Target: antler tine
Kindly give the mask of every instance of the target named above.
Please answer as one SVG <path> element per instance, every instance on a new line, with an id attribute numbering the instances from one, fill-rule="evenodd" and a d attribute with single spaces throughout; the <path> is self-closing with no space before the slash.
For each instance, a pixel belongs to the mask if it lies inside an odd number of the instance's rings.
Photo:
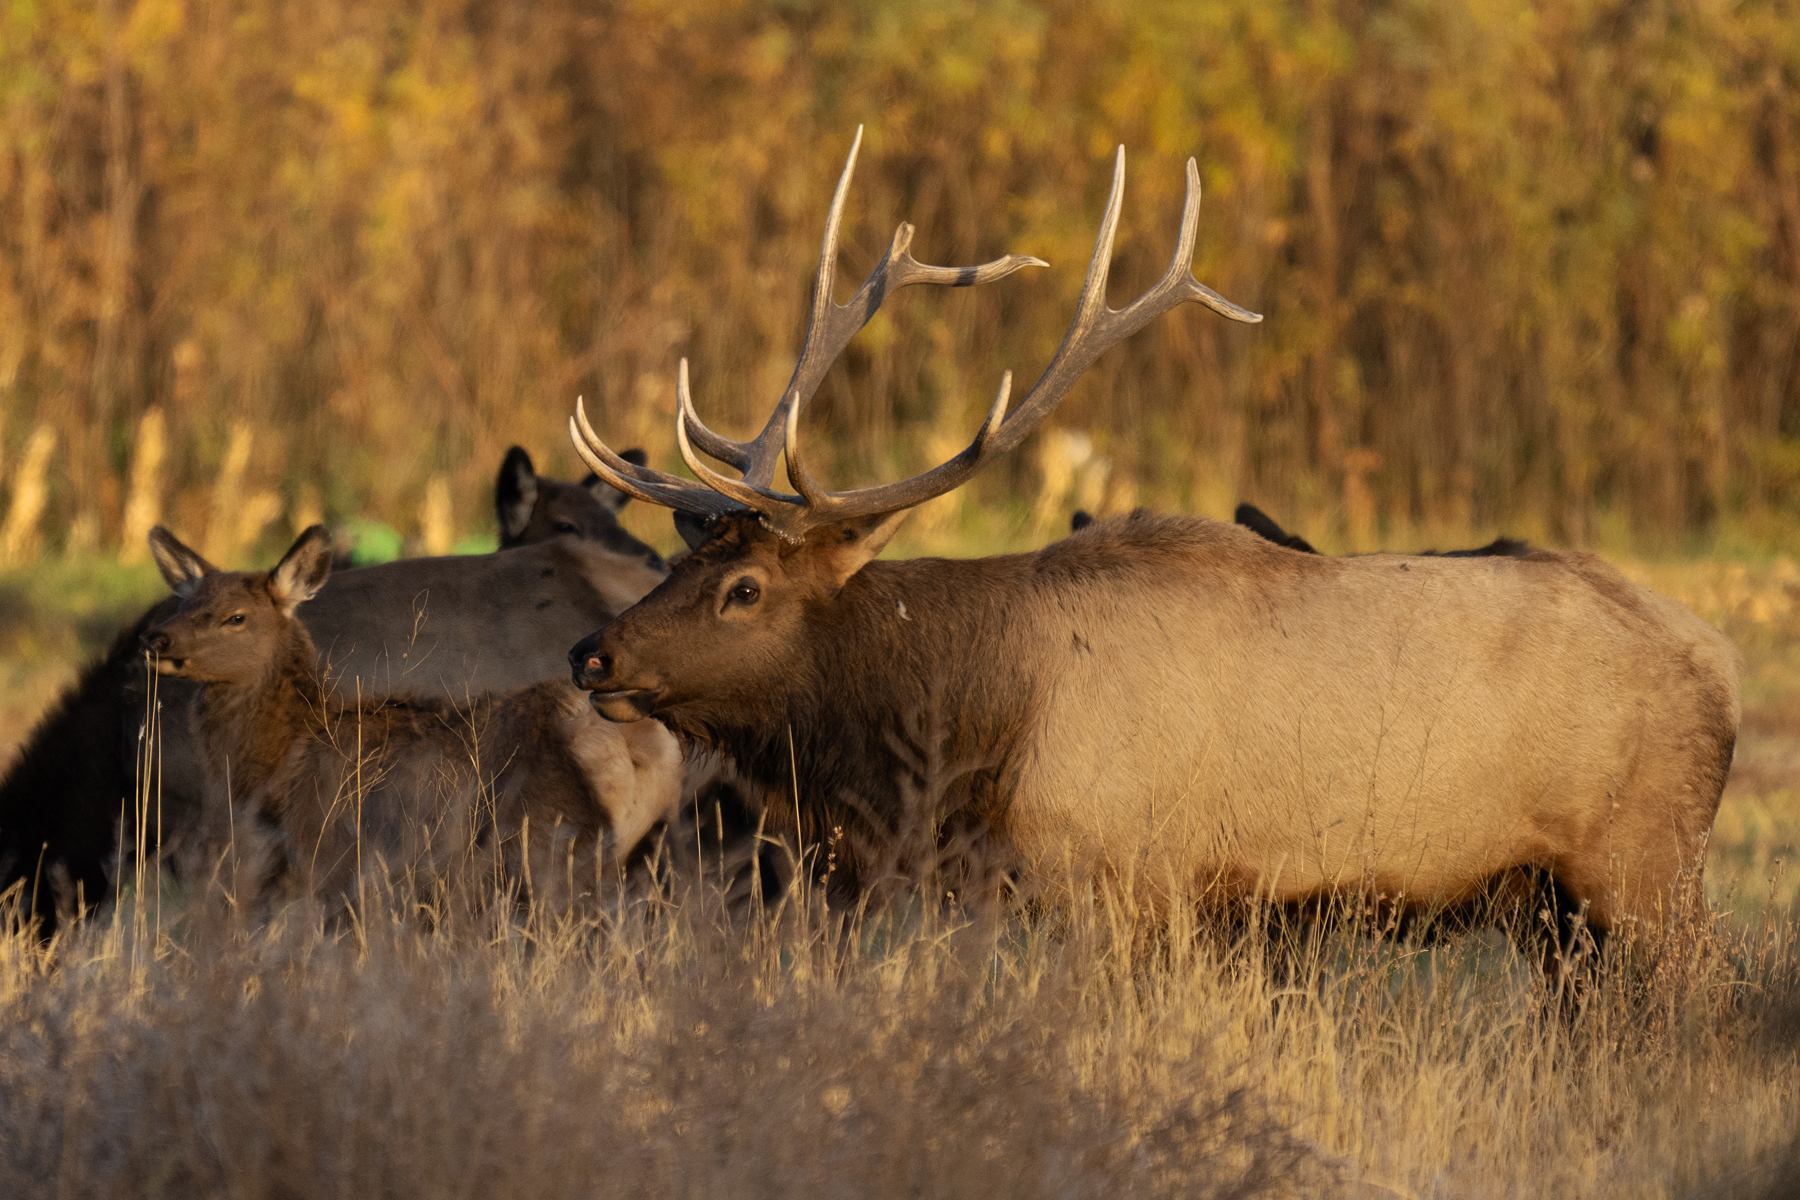
<path id="1" fill-rule="evenodd" d="M 722 496 L 691 484 L 684 488 L 638 482 L 612 472 L 599 458 L 576 440 L 577 453 L 605 482 L 632 497 L 651 504 L 691 512 L 709 517 L 721 515 L 735 507 Z M 579 439 L 572 417 L 570 429 L 572 439 Z"/>
<path id="2" fill-rule="evenodd" d="M 946 267 L 921 263 L 909 253 L 915 227 L 903 221 L 898 227 L 885 254 L 848 303 L 840 306 L 832 299 L 842 218 L 864 130 L 859 126 L 832 200 L 822 241 L 807 332 L 795 370 L 778 404 L 758 436 L 745 442 L 728 439 L 707 428 L 695 415 L 688 420 L 688 432 L 694 444 L 710 456 L 742 470 L 744 483 L 767 489 L 773 482 L 776 461 L 786 442 L 786 431 L 791 415 L 804 408 L 839 355 L 893 291 L 917 284 L 964 287 L 994 282 L 1028 266 L 1048 266 L 1043 260 L 1027 255 L 1009 255 L 975 267 Z"/>
<path id="3" fill-rule="evenodd" d="M 578 396 L 576 413 L 569 421 L 570 436 L 579 456 L 605 482 L 628 495 L 645 502 L 715 517 L 734 507 L 727 498 L 714 491 L 678 477 L 630 463 L 611 451 L 587 422 L 582 399 Z"/>
<path id="4" fill-rule="evenodd" d="M 828 493 L 820 486 L 807 469 L 800 453 L 798 433 L 800 406 L 795 405 L 788 408 L 785 428 L 784 451 L 788 477 L 800 495 L 807 509 L 816 511 L 828 506 L 830 502 Z"/>
<path id="5" fill-rule="evenodd" d="M 1123 309 L 1112 309 L 1105 304 L 1105 287 L 1114 234 L 1122 204 L 1124 176 L 1124 147 L 1118 147 L 1113 186 L 1094 255 L 1075 316 L 1054 359 L 1006 423 L 998 439 L 1003 449 L 1015 448 L 1063 398 L 1074 383 L 1101 354 L 1184 301 L 1198 301 L 1226 318 L 1247 323 L 1261 322 L 1262 316 L 1236 305 L 1198 282 L 1190 272 L 1202 190 L 1197 165 L 1191 157 L 1186 164 L 1186 195 L 1177 246 L 1166 271 L 1156 285 Z"/>
<path id="6" fill-rule="evenodd" d="M 678 410 L 676 424 L 677 441 L 684 460 L 700 481 L 715 492 L 748 509 L 767 512 L 773 504 L 786 505 L 802 504 L 801 497 L 784 494 L 750 482 L 747 471 L 744 480 L 733 480 L 712 470 L 697 455 L 690 440 L 693 425 L 698 425 L 689 388 L 687 360 L 683 358 L 679 362 L 677 388 Z"/>
<path id="7" fill-rule="evenodd" d="M 610 475 L 622 475 L 639 482 L 686 486 L 690 481 L 633 463 L 612 451 L 596 433 L 586 418 L 583 398 L 578 395 L 575 415 L 572 419 L 572 429 L 579 432 L 575 445 L 585 459 L 596 456 L 604 462 Z"/>

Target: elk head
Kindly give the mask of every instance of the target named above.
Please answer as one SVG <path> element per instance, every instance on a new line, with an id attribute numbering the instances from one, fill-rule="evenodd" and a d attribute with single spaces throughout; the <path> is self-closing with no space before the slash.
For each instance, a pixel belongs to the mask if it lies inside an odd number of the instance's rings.
<path id="1" fill-rule="evenodd" d="M 618 554 L 643 558 L 659 570 L 662 566 L 661 556 L 623 529 L 616 518 L 630 498 L 592 472 L 577 484 L 539 476 L 527 450 L 515 445 L 508 450 L 496 479 L 495 504 L 502 549 L 546 541 L 557 536 L 571 536 L 598 543 Z M 643 449 L 630 449 L 620 455 L 625 461 L 640 466 L 648 461 Z"/>
<path id="2" fill-rule="evenodd" d="M 597 711 L 616 721 L 656 714 L 675 723 L 708 724 L 706 713 L 764 698 L 785 680 L 803 686 L 821 641 L 806 629 L 881 550 L 909 509 L 955 488 L 1031 433 L 1099 354 L 1182 302 L 1194 300 L 1235 321 L 1262 320 L 1200 284 L 1190 273 L 1201 193 L 1197 167 L 1187 163 L 1187 193 L 1176 250 L 1160 282 L 1122 310 L 1107 307 L 1105 288 L 1122 201 L 1125 153 L 1119 148 L 1109 198 L 1074 318 L 1054 359 L 1020 403 L 1009 411 L 1011 372 L 1005 372 L 987 417 L 967 449 L 933 469 L 905 481 L 842 492 L 827 491 L 809 471 L 799 445 L 799 419 L 831 363 L 892 290 L 917 283 L 966 286 L 994 281 L 1041 260 L 1015 254 L 978 267 L 951 268 L 921 265 L 908 252 L 914 229 L 902 222 L 882 260 L 845 306 L 832 301 L 839 225 L 861 138 L 859 129 L 828 214 L 807 336 L 792 379 L 762 431 L 750 441 L 735 441 L 709 430 L 694 410 L 685 359 L 678 368 L 676 438 L 682 454 L 699 483 L 632 463 L 608 449 L 589 424 L 580 400 L 570 426 L 577 450 L 597 475 L 626 494 L 699 517 L 711 534 L 657 589 L 569 654 L 576 684 L 591 691 Z M 782 455 L 794 495 L 773 488 L 776 459 Z M 734 479 L 704 464 L 699 451 L 739 471 Z"/>
<path id="3" fill-rule="evenodd" d="M 263 573 L 222 572 L 160 525 L 151 530 L 148 541 L 160 571 L 180 601 L 174 615 L 142 634 L 143 649 L 154 656 L 157 672 L 207 683 L 249 684 L 262 677 L 274 652 L 296 627 L 294 610 L 323 586 L 331 571 L 331 539 L 324 525 L 314 525 L 304 531 L 275 568 Z"/>

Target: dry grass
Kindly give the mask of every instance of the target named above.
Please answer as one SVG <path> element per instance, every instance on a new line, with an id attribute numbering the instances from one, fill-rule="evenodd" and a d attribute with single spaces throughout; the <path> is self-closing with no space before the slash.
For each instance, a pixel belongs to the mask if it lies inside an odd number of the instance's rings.
<path id="1" fill-rule="evenodd" d="M 143 887 L 45 952 L 17 936 L 0 942 L 0 1172 L 14 1196 L 546 1196 L 602 1194 L 928 1196 L 1784 1196 L 1800 1177 L 1800 969 L 1791 860 L 1800 841 L 1799 604 L 1789 589 L 1797 571 L 1781 562 L 1630 564 L 1629 571 L 1724 626 L 1746 651 L 1749 685 L 1741 753 L 1710 846 L 1706 881 L 1716 912 L 1694 926 L 1691 952 L 1651 978 L 1628 965 L 1604 977 L 1576 1018 L 1564 1017 L 1542 981 L 1496 932 L 1449 936 L 1433 947 L 1379 942 L 1340 928 L 1303 935 L 1272 963 L 1257 928 L 1158 924 L 1116 896 L 1003 914 L 942 909 L 907 898 L 863 913 L 827 914 L 797 894 L 766 915 L 727 909 L 706 889 L 659 896 L 587 921 L 545 926 L 494 909 L 425 927 L 387 913 L 349 931 L 326 928 L 319 908 L 292 904 L 266 925 L 244 926 L 203 898 Z"/>
<path id="2" fill-rule="evenodd" d="M 263 928 L 245 928 L 200 905 L 130 908 L 40 953 L 17 937 L 0 946 L 0 1173 L 20 1196 L 592 1195 L 1098 1196 L 1771 1195 L 1796 1163 L 1795 1031 L 1800 1022 L 1799 962 L 1787 932 L 1732 933 L 1639 996 L 1617 971 L 1566 1021 L 1534 975 L 1489 933 L 1422 950 L 1326 931 L 1271 968 L 1261 939 L 1176 923 L 1145 944 L 1146 920 L 1113 898 L 1005 918 L 905 904 L 853 915 L 825 915 L 795 897 L 768 916 L 731 915 L 702 893 L 645 904 L 596 924 L 544 927 L 491 915 L 428 931 L 389 917 L 333 934 L 303 905 Z"/>

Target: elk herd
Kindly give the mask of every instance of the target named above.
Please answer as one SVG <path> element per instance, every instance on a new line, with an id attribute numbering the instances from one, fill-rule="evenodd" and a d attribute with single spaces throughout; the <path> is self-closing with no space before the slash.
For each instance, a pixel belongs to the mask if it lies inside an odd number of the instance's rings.
<path id="1" fill-rule="evenodd" d="M 502 549 L 487 555 L 410 560 L 332 573 L 329 537 L 315 525 L 267 572 L 221 571 L 160 527 L 151 548 L 173 595 L 144 614 L 41 722 L 0 786 L 0 881 L 47 933 L 74 906 L 108 898 L 128 827 L 156 812 L 159 845 L 182 878 L 213 881 L 266 904 L 304 893 L 347 913 L 371 887 L 418 897 L 479 893 L 560 912 L 597 900 L 658 845 L 694 838 L 697 819 L 748 844 L 785 838 L 801 870 L 820 871 L 829 844 L 833 895 L 954 868 L 959 887 L 1007 892 L 1115 881 L 1157 906 L 1267 900 L 1301 906 L 1352 893 L 1398 912 L 1513 912 L 1519 927 L 1554 921 L 1554 949 L 1586 929 L 1656 933 L 1691 896 L 1738 732 L 1740 657 L 1719 632 L 1590 555 L 1501 542 L 1456 554 L 1327 557 L 1246 505 L 1233 523 L 1145 512 L 1091 522 L 1036 552 L 965 560 L 878 558 L 909 510 L 957 487 L 1028 437 L 1103 352 L 1188 301 L 1236 322 L 1261 321 L 1191 275 L 1201 189 L 1194 162 L 1169 268 L 1147 292 L 1118 310 L 1105 297 L 1125 178 L 1122 148 L 1074 317 L 1050 365 L 1014 405 L 1010 371 L 972 441 L 950 460 L 903 482 L 830 491 L 801 448 L 802 417 L 831 364 L 892 292 L 909 285 L 978 286 L 1045 263 L 1015 254 L 978 267 L 930 267 L 912 257 L 907 223 L 846 305 L 834 301 L 838 238 L 861 131 L 829 207 L 808 328 L 793 376 L 758 435 L 738 442 L 703 423 L 679 363 L 675 438 L 691 479 L 609 448 L 577 400 L 569 432 L 593 474 L 580 485 L 539 478 L 523 449 L 508 454 L 495 491 Z M 688 550 L 671 565 L 619 527 L 615 514 L 630 499 L 672 509 Z"/>

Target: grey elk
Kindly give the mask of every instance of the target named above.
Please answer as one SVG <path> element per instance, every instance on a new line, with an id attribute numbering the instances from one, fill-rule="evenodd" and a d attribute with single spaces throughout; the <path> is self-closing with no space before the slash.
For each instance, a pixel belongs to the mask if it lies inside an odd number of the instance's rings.
<path id="1" fill-rule="evenodd" d="M 1017 258 L 958 272 L 915 264 L 907 226 L 847 306 L 832 299 L 838 231 L 854 148 L 829 211 L 806 340 L 792 381 L 759 436 L 740 443 L 711 431 L 698 419 L 681 364 L 676 436 L 696 481 L 631 465 L 607 449 L 578 405 L 571 432 L 592 469 L 625 493 L 702 516 L 713 534 L 651 594 L 570 651 L 572 671 L 601 713 L 622 723 L 651 718 L 722 749 L 765 786 L 787 789 L 810 835 L 880 845 L 926 797 L 938 838 L 999 849 L 1016 880 L 1120 879 L 1160 904 L 1175 895 L 1267 898 L 1295 905 L 1358 892 L 1402 913 L 1516 895 L 1549 877 L 1565 919 L 1583 909 L 1596 938 L 1630 923 L 1655 929 L 1697 883 L 1700 857 L 1731 759 L 1739 717 L 1739 658 L 1730 642 L 1676 603 L 1642 589 L 1590 554 L 1540 551 L 1521 557 L 1325 557 L 1281 547 L 1236 524 L 1144 513 L 1099 522 L 1035 553 L 962 560 L 876 561 L 906 511 L 957 486 L 1029 435 L 1101 352 L 1186 300 L 1245 323 L 1259 319 L 1197 283 L 1190 271 L 1200 192 L 1192 159 L 1177 247 L 1162 279 L 1121 311 L 1106 306 L 1105 289 L 1125 172 L 1121 147 L 1092 259 L 1066 338 L 1023 402 L 1008 412 L 1009 374 L 974 440 L 954 458 L 908 481 L 830 492 L 810 472 L 798 436 L 804 408 L 828 365 L 891 289 L 915 282 L 980 283 L 1007 273 Z M 794 493 L 771 485 L 779 452 Z M 706 465 L 697 450 L 736 469 L 736 478 Z"/>
<path id="2" fill-rule="evenodd" d="M 330 570 L 329 536 L 317 525 L 304 532 L 273 571 L 220 572 L 160 526 L 150 536 L 156 562 L 180 601 L 176 612 L 142 635 L 159 673 L 204 684 L 196 718 L 207 787 L 201 845 L 210 855 L 235 846 L 237 884 L 260 897 L 281 877 L 338 905 L 348 904 L 371 881 L 438 895 L 451 886 L 501 880 L 559 908 L 600 889 L 608 864 L 616 864 L 678 804 L 683 766 L 679 749 L 667 735 L 640 736 L 597 719 L 579 692 L 560 680 L 462 699 L 347 699 L 333 694 L 318 668 L 318 654 L 297 610 L 323 587 Z"/>

